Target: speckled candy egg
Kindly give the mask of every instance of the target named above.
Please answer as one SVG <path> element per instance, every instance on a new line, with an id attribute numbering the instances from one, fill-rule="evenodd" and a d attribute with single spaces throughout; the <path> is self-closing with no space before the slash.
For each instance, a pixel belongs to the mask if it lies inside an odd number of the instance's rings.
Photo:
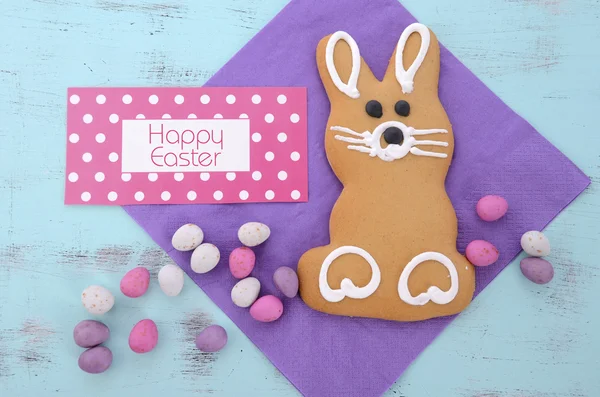
<path id="1" fill-rule="evenodd" d="M 250 222 L 241 226 L 238 232 L 238 238 L 242 244 L 248 247 L 253 247 L 257 246 L 261 244 L 269 238 L 270 234 L 270 230 L 268 226 L 262 223 L 256 222 Z"/>
<path id="2" fill-rule="evenodd" d="M 122 293 L 128 297 L 135 298 L 142 296 L 147 290 L 149 285 L 150 277 L 150 273 L 146 268 L 142 267 L 136 267 L 125 274 L 120 283 L 120 289 Z"/>
<path id="3" fill-rule="evenodd" d="M 520 265 L 521 270 L 524 276 L 531 281 L 538 284 L 545 284 L 551 281 L 554 275 L 554 270 L 551 264 L 547 261 L 541 258 L 535 257 L 531 257 L 522 259 Z"/>
<path id="4" fill-rule="evenodd" d="M 283 304 L 280 299 L 272 295 L 267 295 L 260 298 L 251 306 L 250 311 L 250 315 L 256 320 L 262 322 L 272 322 L 280 318 L 283 313 Z"/>
<path id="5" fill-rule="evenodd" d="M 469 261 L 475 266 L 483 267 L 491 265 L 497 261 L 499 256 L 499 252 L 496 247 L 492 244 L 486 241 L 482 240 L 475 240 L 468 244 L 466 248 L 466 256 Z"/>
<path id="6" fill-rule="evenodd" d="M 255 255 L 252 249 L 245 247 L 239 247 L 232 251 L 229 257 L 229 267 L 232 274 L 235 278 L 241 279 L 247 277 L 252 271 L 255 265 Z"/>
<path id="7" fill-rule="evenodd" d="M 194 251 L 191 257 L 191 267 L 194 272 L 202 274 L 210 271 L 214 269 L 218 263 L 220 259 L 220 254 L 219 250 L 215 245 L 208 243 L 204 243 L 197 247 Z"/>
<path id="8" fill-rule="evenodd" d="M 255 302 L 259 294 L 261 285 L 259 280 L 253 277 L 247 277 L 237 283 L 233 288 L 231 292 L 231 298 L 233 302 L 236 306 L 244 308 L 249 307 Z"/>
<path id="9" fill-rule="evenodd" d="M 96 346 L 108 340 L 110 333 L 109 328 L 101 322 L 93 320 L 83 320 L 76 325 L 73 332 L 73 337 L 76 344 L 81 347 L 88 348 Z"/>
<path id="10" fill-rule="evenodd" d="M 147 353 L 154 349 L 158 341 L 158 330 L 156 324 L 151 319 L 144 319 L 135 324 L 130 333 L 129 338 L 129 345 L 132 351 L 139 353 Z"/>
<path id="11" fill-rule="evenodd" d="M 177 266 L 173 264 L 169 264 L 160 269 L 158 275 L 158 279 L 161 290 L 168 296 L 177 296 L 181 291 L 183 287 L 184 283 L 184 272 Z"/>
<path id="12" fill-rule="evenodd" d="M 198 334 L 195 341 L 196 347 L 200 350 L 204 352 L 216 352 L 220 350 L 227 344 L 228 338 L 226 330 L 222 327 L 218 325 L 211 325 L 206 328 Z"/>
<path id="13" fill-rule="evenodd" d="M 492 222 L 497 220 L 503 217 L 506 213 L 508 209 L 508 203 L 503 197 L 495 195 L 488 195 L 481 198 L 478 202 L 476 206 L 476 211 L 479 217 L 483 220 L 488 222 Z"/>
<path id="14" fill-rule="evenodd" d="M 288 298 L 292 298 L 296 296 L 298 292 L 299 284 L 298 276 L 294 270 L 288 267 L 279 267 L 274 273 L 273 277 L 273 281 L 277 289 L 281 292 Z"/>
<path id="15" fill-rule="evenodd" d="M 189 251 L 194 249 L 199 246 L 202 242 L 204 238 L 204 234 L 202 230 L 199 226 L 190 223 L 182 226 L 175 232 L 172 238 L 172 244 L 175 249 L 179 251 Z"/>
<path id="16" fill-rule="evenodd" d="M 92 374 L 96 374 L 101 373 L 107 370 L 110 366 L 112 362 L 113 356 L 111 351 L 107 347 L 101 346 L 97 346 L 83 352 L 80 356 L 78 360 L 78 364 L 81 369 L 86 372 Z"/>
<path id="17" fill-rule="evenodd" d="M 521 238 L 521 245 L 524 251 L 529 255 L 538 257 L 547 256 L 550 252 L 550 244 L 548 239 L 542 232 L 538 231 L 527 231 Z"/>
<path id="18" fill-rule="evenodd" d="M 114 306 L 114 297 L 110 291 L 101 286 L 95 285 L 91 285 L 82 292 L 81 298 L 83 305 L 88 311 L 89 313 L 99 315 L 106 313 Z"/>

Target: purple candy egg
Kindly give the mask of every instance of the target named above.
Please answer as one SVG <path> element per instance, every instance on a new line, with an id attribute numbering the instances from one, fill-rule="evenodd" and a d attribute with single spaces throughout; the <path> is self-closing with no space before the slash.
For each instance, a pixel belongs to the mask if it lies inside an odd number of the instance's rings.
<path id="1" fill-rule="evenodd" d="M 80 356 L 78 362 L 79 367 L 84 371 L 91 374 L 96 374 L 101 373 L 107 370 L 110 366 L 112 362 L 113 356 L 111 351 L 107 348 L 103 346 L 97 346 L 84 351 Z"/>
<path id="2" fill-rule="evenodd" d="M 283 293 L 286 297 L 291 298 L 295 297 L 298 293 L 299 283 L 298 277 L 296 273 L 293 269 L 283 266 L 285 267 L 279 267 L 274 273 L 273 277 L 273 281 L 277 289 Z"/>
<path id="3" fill-rule="evenodd" d="M 521 260 L 520 265 L 521 270 L 524 276 L 531 281 L 537 284 L 545 284 L 551 281 L 554 275 L 554 271 L 553 267 L 549 262 L 544 259 L 536 257 L 529 257 Z"/>
<path id="4" fill-rule="evenodd" d="M 218 325 L 211 325 L 206 328 L 198 334 L 195 341 L 196 347 L 200 350 L 204 352 L 216 352 L 222 349 L 226 345 L 228 338 L 227 333 L 224 328 Z"/>

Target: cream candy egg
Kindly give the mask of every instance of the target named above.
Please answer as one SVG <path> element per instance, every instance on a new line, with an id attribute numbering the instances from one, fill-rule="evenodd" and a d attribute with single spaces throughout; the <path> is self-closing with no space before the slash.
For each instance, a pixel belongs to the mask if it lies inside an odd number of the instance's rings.
<path id="1" fill-rule="evenodd" d="M 231 298 L 233 302 L 236 306 L 244 308 L 249 307 L 255 302 L 259 294 L 261 285 L 259 280 L 253 277 L 248 277 L 235 284 L 231 292 Z"/>
<path id="2" fill-rule="evenodd" d="M 548 239 L 542 232 L 538 231 L 527 231 L 521 238 L 521 245 L 524 251 L 528 254 L 532 256 L 540 257 L 547 256 L 550 252 L 550 244 Z"/>
<path id="3" fill-rule="evenodd" d="M 214 245 L 209 243 L 205 243 L 198 246 L 194 251 L 191 257 L 191 267 L 194 272 L 201 274 L 206 273 L 214 269 L 220 260 L 220 252 L 218 248 Z"/>
<path id="4" fill-rule="evenodd" d="M 95 285 L 91 285 L 82 292 L 81 298 L 83 305 L 89 313 L 99 315 L 106 313 L 114 306 L 114 297 L 109 290 L 101 286 Z"/>
<path id="5" fill-rule="evenodd" d="M 182 226 L 175 232 L 172 238 L 172 244 L 175 249 L 179 251 L 189 251 L 194 249 L 202 243 L 204 238 L 204 234 L 202 230 L 199 226 L 190 223 Z"/>
<path id="6" fill-rule="evenodd" d="M 181 291 L 183 287 L 184 283 L 184 272 L 177 266 L 173 264 L 169 264 L 160 269 L 158 275 L 158 279 L 161 290 L 168 296 L 177 296 Z"/>
<path id="7" fill-rule="evenodd" d="M 268 226 L 262 223 L 256 222 L 248 222 L 240 227 L 238 231 L 238 238 L 242 244 L 248 247 L 253 247 L 257 246 L 261 244 L 269 238 L 270 234 L 270 230 Z"/>

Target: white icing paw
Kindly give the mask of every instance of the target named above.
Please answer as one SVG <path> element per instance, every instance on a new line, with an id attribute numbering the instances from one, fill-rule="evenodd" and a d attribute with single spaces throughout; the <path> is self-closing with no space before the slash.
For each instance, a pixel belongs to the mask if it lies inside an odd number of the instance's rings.
<path id="1" fill-rule="evenodd" d="M 375 292 L 380 284 L 381 278 L 380 270 L 374 258 L 366 250 L 353 246 L 342 246 L 332 251 L 325 259 L 322 265 L 319 276 L 319 286 L 321 294 L 326 301 L 333 302 L 338 302 L 347 297 L 355 299 L 362 299 L 366 298 Z M 348 278 L 344 278 L 340 284 L 340 289 L 331 289 L 328 283 L 327 277 L 329 268 L 333 261 L 339 257 L 346 254 L 353 254 L 358 255 L 365 259 L 370 266 L 372 271 L 371 279 L 368 284 L 363 287 L 358 287 Z"/>
<path id="2" fill-rule="evenodd" d="M 431 301 L 438 304 L 446 304 L 452 301 L 457 295 L 459 288 L 458 274 L 455 266 L 451 260 L 443 254 L 435 252 L 426 252 L 418 255 L 411 260 L 404 269 L 401 274 L 398 285 L 398 292 L 401 299 L 408 304 L 416 306 L 421 306 Z M 448 291 L 443 291 L 436 286 L 430 286 L 426 292 L 420 294 L 416 297 L 412 296 L 408 288 L 408 279 L 413 270 L 420 264 L 430 260 L 437 261 L 446 267 L 450 274 L 451 286 Z"/>

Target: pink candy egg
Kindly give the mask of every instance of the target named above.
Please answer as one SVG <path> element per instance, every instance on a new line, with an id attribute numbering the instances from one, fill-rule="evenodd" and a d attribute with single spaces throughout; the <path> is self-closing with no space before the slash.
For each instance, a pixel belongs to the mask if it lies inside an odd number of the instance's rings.
<path id="1" fill-rule="evenodd" d="M 229 267 L 231 272 L 234 277 L 238 279 L 242 279 L 248 276 L 252 271 L 255 265 L 255 255 L 251 248 L 243 247 L 239 247 L 232 251 L 229 257 Z"/>
<path id="2" fill-rule="evenodd" d="M 466 248 L 466 257 L 473 265 L 483 267 L 488 266 L 496 262 L 499 256 L 499 252 L 496 247 L 492 244 L 486 241 L 482 240 L 475 240 L 468 244 Z"/>
<path id="3" fill-rule="evenodd" d="M 156 324 L 151 319 L 144 319 L 135 324 L 129 335 L 129 345 L 132 351 L 139 353 L 147 353 L 154 349 L 158 341 L 158 332 Z"/>
<path id="4" fill-rule="evenodd" d="M 134 298 L 142 296 L 147 290 L 149 285 L 150 277 L 149 271 L 143 267 L 138 267 L 131 270 L 125 274 L 120 283 L 120 289 L 123 294 L 129 297 Z"/>
<path id="5" fill-rule="evenodd" d="M 508 209 L 508 202 L 502 197 L 495 195 L 487 195 L 479 200 L 476 206 L 476 211 L 479 217 L 483 220 L 488 222 L 492 222 L 497 220 L 504 216 Z"/>
<path id="6" fill-rule="evenodd" d="M 262 322 L 271 322 L 276 320 L 280 318 L 283 313 L 283 305 L 282 301 L 278 298 L 272 295 L 268 295 L 260 298 L 251 306 L 250 311 L 250 315 L 256 320 Z"/>

